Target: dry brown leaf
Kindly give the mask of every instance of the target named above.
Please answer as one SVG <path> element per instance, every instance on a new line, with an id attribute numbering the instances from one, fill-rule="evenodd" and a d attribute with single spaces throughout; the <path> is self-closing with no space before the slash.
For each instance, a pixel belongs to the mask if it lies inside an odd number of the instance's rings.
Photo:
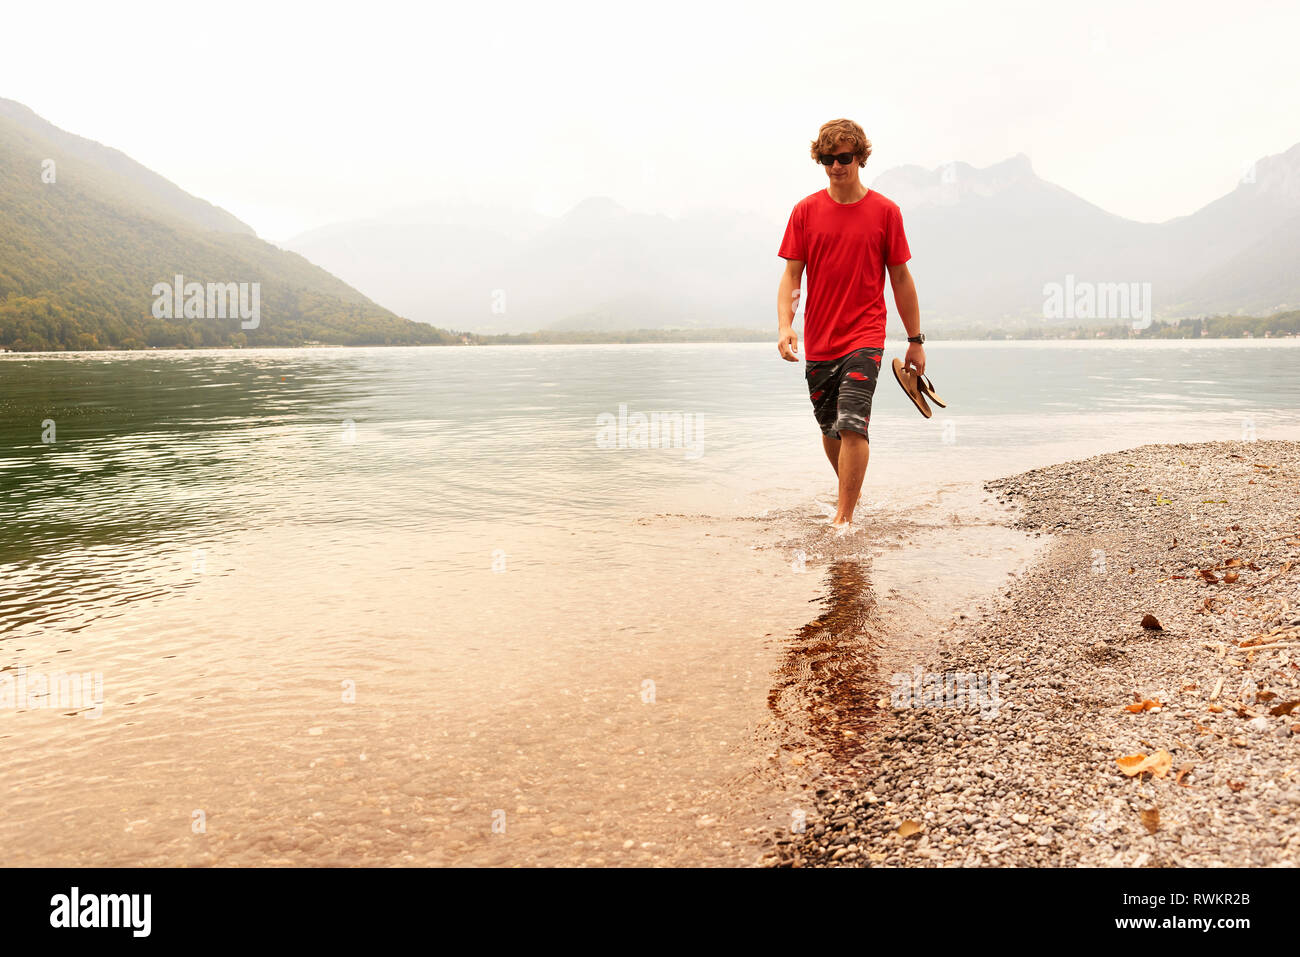
<path id="1" fill-rule="evenodd" d="M 1212 713 L 1221 713 L 1225 710 L 1223 707 L 1217 704 L 1212 704 L 1208 705 L 1208 710 Z"/>
<path id="2" fill-rule="evenodd" d="M 1175 783 L 1184 787 L 1188 786 L 1185 782 L 1185 778 L 1193 771 L 1194 765 L 1190 763 L 1185 763 L 1176 771 Z"/>
<path id="3" fill-rule="evenodd" d="M 1163 630 L 1162 626 L 1156 617 L 1150 614 L 1145 614 L 1141 621 L 1141 625 L 1144 629 L 1153 630 Z"/>
<path id="4" fill-rule="evenodd" d="M 1144 773 L 1150 773 L 1156 777 L 1164 777 L 1168 772 L 1172 763 L 1172 754 L 1162 749 L 1154 752 L 1150 756 L 1140 753 L 1116 759 L 1122 772 L 1130 777 Z"/>
<path id="5" fill-rule="evenodd" d="M 1132 776 L 1138 772 L 1138 768 L 1147 760 L 1147 754 L 1139 753 L 1116 759 L 1122 771 L 1128 776 Z"/>
<path id="6" fill-rule="evenodd" d="M 1125 710 L 1131 713 L 1139 713 L 1163 706 L 1158 699 L 1144 699 L 1141 702 L 1126 706 Z"/>
<path id="7" fill-rule="evenodd" d="M 1236 583 L 1239 579 L 1239 573 L 1235 571 L 1229 571 L 1224 574 L 1223 579 L 1224 582 L 1229 584 Z"/>
<path id="8" fill-rule="evenodd" d="M 1152 807 L 1141 811 L 1141 820 L 1149 834 L 1155 834 L 1159 827 L 1160 819 L 1158 807 Z"/>
<path id="9" fill-rule="evenodd" d="M 1228 787 L 1234 792 L 1239 792 L 1244 789 L 1246 783 L 1228 780 Z"/>
<path id="10" fill-rule="evenodd" d="M 1208 569 L 1200 569 L 1198 572 L 1199 576 L 1206 581 L 1212 583 L 1219 583 L 1219 578 L 1214 573 L 1214 572 Z"/>
<path id="11" fill-rule="evenodd" d="M 900 837 L 905 839 L 921 832 L 922 826 L 918 821 L 910 820 L 904 820 L 896 832 Z"/>
<path id="12" fill-rule="evenodd" d="M 1234 557 L 1223 564 L 1223 568 L 1232 568 L 1241 567 L 1243 564 L 1242 559 Z"/>
<path id="13" fill-rule="evenodd" d="M 1300 705 L 1300 700 L 1294 700 L 1279 704 L 1270 709 L 1270 715 L 1275 716 L 1290 715 L 1296 707 Z"/>

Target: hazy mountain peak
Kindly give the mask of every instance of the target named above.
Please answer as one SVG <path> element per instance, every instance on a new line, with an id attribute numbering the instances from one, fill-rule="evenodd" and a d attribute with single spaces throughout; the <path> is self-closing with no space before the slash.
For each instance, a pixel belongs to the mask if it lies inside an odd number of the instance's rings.
<path id="1" fill-rule="evenodd" d="M 1259 159 L 1251 169 L 1246 170 L 1239 188 L 1268 195 L 1270 200 L 1282 202 L 1290 206 L 1300 207 L 1300 142 L 1284 152 Z"/>
<path id="2" fill-rule="evenodd" d="M 950 206 L 973 197 L 990 197 L 1019 184 L 1041 182 L 1034 172 L 1029 157 L 1022 152 L 982 169 L 963 162 L 950 162 L 930 170 L 916 165 L 897 167 L 886 171 L 876 178 L 871 187 L 906 208 Z"/>
<path id="3" fill-rule="evenodd" d="M 568 221 L 583 222 L 600 222 L 622 214 L 626 214 L 627 210 L 613 199 L 607 196 L 592 196 L 582 200 L 573 207 L 563 218 Z"/>

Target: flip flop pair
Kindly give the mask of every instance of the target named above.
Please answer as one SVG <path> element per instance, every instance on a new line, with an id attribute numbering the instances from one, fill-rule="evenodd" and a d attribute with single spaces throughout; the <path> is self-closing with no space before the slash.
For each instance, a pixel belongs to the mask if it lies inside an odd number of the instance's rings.
<path id="1" fill-rule="evenodd" d="M 893 371 L 897 381 L 924 417 L 929 418 L 933 415 L 926 398 L 946 409 L 946 403 L 935 392 L 932 382 L 925 376 L 905 365 L 902 359 L 894 358 L 892 364 Z"/>

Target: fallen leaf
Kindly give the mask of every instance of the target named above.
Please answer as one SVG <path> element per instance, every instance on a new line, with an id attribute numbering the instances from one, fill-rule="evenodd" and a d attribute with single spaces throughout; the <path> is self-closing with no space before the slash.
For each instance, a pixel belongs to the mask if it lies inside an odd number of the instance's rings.
<path id="1" fill-rule="evenodd" d="M 1229 571 L 1224 574 L 1223 579 L 1224 582 L 1229 584 L 1236 583 L 1239 578 L 1239 573 L 1235 571 Z"/>
<path id="2" fill-rule="evenodd" d="M 1223 568 L 1233 568 L 1242 566 L 1244 562 L 1239 558 L 1233 558 L 1224 563 Z"/>
<path id="3" fill-rule="evenodd" d="M 1221 713 L 1225 710 L 1223 707 L 1217 704 L 1212 704 L 1208 705 L 1208 710 L 1212 713 Z"/>
<path id="4" fill-rule="evenodd" d="M 1231 526 L 1230 526 L 1229 530 L 1235 531 L 1239 531 L 1240 530 L 1240 526 L 1239 524 L 1235 524 Z"/>
<path id="5" fill-rule="evenodd" d="M 1141 811 L 1141 820 L 1149 834 L 1155 834 L 1159 827 L 1160 818 L 1158 808 L 1152 807 Z"/>
<path id="6" fill-rule="evenodd" d="M 1279 696 L 1275 693 L 1270 691 L 1262 691 L 1257 693 L 1256 698 L 1256 703 L 1265 703 Z"/>
<path id="7" fill-rule="evenodd" d="M 1144 699 L 1143 701 L 1125 707 L 1125 710 L 1132 713 L 1139 713 L 1157 708 L 1161 708 L 1163 704 L 1157 699 Z"/>
<path id="8" fill-rule="evenodd" d="M 1198 572 L 1199 576 L 1206 581 L 1212 583 L 1218 583 L 1220 579 L 1214 574 L 1214 572 L 1208 569 L 1200 569 Z"/>
<path id="9" fill-rule="evenodd" d="M 1275 716 L 1290 715 L 1296 707 L 1300 705 L 1300 700 L 1293 700 L 1277 705 L 1270 709 L 1270 715 Z"/>
<path id="10" fill-rule="evenodd" d="M 900 837 L 905 839 L 921 832 L 922 826 L 918 821 L 910 820 L 904 820 L 896 832 Z"/>
<path id="11" fill-rule="evenodd" d="M 1149 756 L 1141 753 L 1116 759 L 1122 772 L 1130 777 L 1144 773 L 1150 773 L 1156 777 L 1164 777 L 1170 769 L 1172 762 L 1172 754 L 1162 749 L 1156 751 Z"/>
<path id="12" fill-rule="evenodd" d="M 1227 782 L 1229 788 L 1234 792 L 1240 792 L 1245 786 L 1245 782 L 1229 781 Z"/>
<path id="13" fill-rule="evenodd" d="M 1193 771 L 1194 765 L 1190 763 L 1185 763 L 1176 771 L 1175 783 L 1181 786 L 1187 787 L 1188 786 L 1185 782 L 1185 778 Z"/>
<path id="14" fill-rule="evenodd" d="M 1156 617 L 1150 614 L 1145 614 L 1141 621 L 1141 625 L 1144 629 L 1153 630 L 1163 630 L 1162 626 Z"/>

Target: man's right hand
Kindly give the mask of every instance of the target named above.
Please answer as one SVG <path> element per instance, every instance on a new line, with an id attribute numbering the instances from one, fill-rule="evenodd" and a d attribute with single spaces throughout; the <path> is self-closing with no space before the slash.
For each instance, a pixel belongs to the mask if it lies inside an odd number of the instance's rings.
<path id="1" fill-rule="evenodd" d="M 798 335 L 792 328 L 781 332 L 778 339 L 778 348 L 782 358 L 792 362 L 798 362 L 797 352 L 798 348 Z"/>

